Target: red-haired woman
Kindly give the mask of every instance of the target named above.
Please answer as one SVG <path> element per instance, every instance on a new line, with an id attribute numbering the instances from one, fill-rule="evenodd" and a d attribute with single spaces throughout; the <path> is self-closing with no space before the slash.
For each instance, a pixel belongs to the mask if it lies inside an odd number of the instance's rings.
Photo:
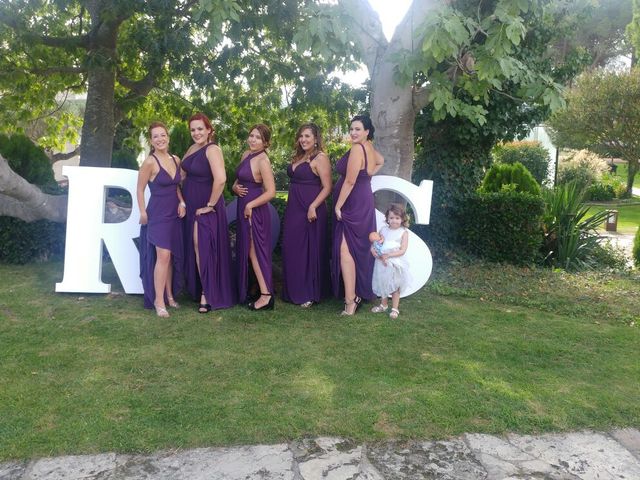
<path id="1" fill-rule="evenodd" d="M 232 307 L 236 302 L 236 298 L 231 263 L 231 252 L 223 193 L 226 181 L 226 175 L 222 151 L 214 142 L 214 130 L 207 116 L 198 112 L 189 119 L 189 127 L 194 144 L 189 147 L 183 159 L 182 166 L 184 177 L 182 189 L 186 206 L 185 240 L 186 258 L 185 270 L 187 290 L 194 299 L 199 299 L 199 312 L 204 314 L 211 310 Z"/>

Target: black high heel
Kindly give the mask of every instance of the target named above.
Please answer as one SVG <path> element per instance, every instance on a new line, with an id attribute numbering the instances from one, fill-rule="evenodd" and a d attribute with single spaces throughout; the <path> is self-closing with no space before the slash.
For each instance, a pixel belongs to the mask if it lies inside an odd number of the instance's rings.
<path id="1" fill-rule="evenodd" d="M 275 300 L 273 294 L 265 294 L 261 293 L 261 296 L 268 296 L 270 297 L 269 302 L 265 305 L 261 307 L 256 308 L 255 305 L 255 301 L 251 302 L 247 305 L 249 310 L 255 311 L 268 310 L 273 310 L 274 308 Z"/>

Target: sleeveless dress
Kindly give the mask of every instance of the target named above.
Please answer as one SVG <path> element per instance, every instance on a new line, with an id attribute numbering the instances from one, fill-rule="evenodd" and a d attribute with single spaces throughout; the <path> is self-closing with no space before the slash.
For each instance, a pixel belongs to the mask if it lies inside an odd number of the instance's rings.
<path id="1" fill-rule="evenodd" d="M 180 182 L 180 174 L 178 165 L 172 155 L 171 157 L 176 167 L 176 172 L 173 179 L 162 166 L 156 155 L 152 154 L 159 167 L 159 172 L 153 180 L 148 183 L 151 194 L 146 208 L 148 220 L 147 225 L 141 225 L 140 232 L 140 276 L 142 280 L 144 295 L 144 307 L 150 309 L 154 308 L 155 292 L 153 275 L 156 261 L 156 246 L 171 251 L 172 277 L 172 291 L 174 296 L 178 294 L 182 287 L 183 246 L 182 231 L 182 220 L 178 215 L 179 199 L 177 193 L 177 187 Z M 165 302 L 169 301 L 165 291 Z"/>
<path id="2" fill-rule="evenodd" d="M 372 288 L 375 294 L 381 297 L 387 297 L 398 289 L 403 293 L 403 289 L 409 286 L 410 281 L 409 272 L 409 265 L 404 255 L 397 257 L 392 257 L 387 260 L 386 267 L 381 260 L 376 259 L 373 273 Z M 401 241 L 403 233 L 407 231 L 403 226 L 394 230 L 385 225 L 379 232 L 384 238 L 381 248 L 382 254 L 399 250 L 401 246 Z"/>
<path id="3" fill-rule="evenodd" d="M 259 265 L 270 293 L 273 295 L 271 237 L 271 220 L 268 203 L 252 209 L 251 225 L 244 215 L 244 211 L 247 203 L 260 196 L 263 192 L 262 183 L 256 183 L 251 169 L 250 160 L 265 151 L 259 151 L 248 155 L 241 162 L 236 170 L 236 177 L 239 183 L 248 189 L 248 193 L 243 197 L 238 197 L 237 206 L 236 255 L 236 260 L 238 268 L 238 299 L 241 304 L 247 300 L 249 277 L 249 255 L 250 239 L 253 238 L 254 246 Z"/>
<path id="4" fill-rule="evenodd" d="M 369 233 L 376 231 L 376 225 L 374 199 L 371 187 L 371 178 L 367 172 L 367 156 L 365 147 L 360 145 L 364 151 L 365 161 L 364 168 L 359 171 L 353 188 L 341 210 L 342 220 L 338 221 L 334 213 L 334 223 L 331 268 L 333 294 L 340 298 L 343 289 L 340 265 L 340 247 L 343 235 L 355 264 L 356 274 L 356 295 L 365 299 L 374 299 L 375 295 L 371 289 L 374 263 L 374 259 L 370 251 Z M 333 192 L 333 206 L 337 202 L 346 174 L 349 154 L 349 150 L 336 164 L 336 170 L 341 176 L 335 185 Z"/>
<path id="5" fill-rule="evenodd" d="M 235 292 L 230 242 L 228 235 L 228 224 L 223 195 L 220 196 L 212 212 L 196 216 L 194 211 L 205 206 L 210 200 L 213 183 L 213 177 L 206 153 L 207 148 L 214 143 L 210 143 L 186 157 L 182 163 L 182 169 L 187 173 L 182 189 L 187 209 L 184 236 L 186 251 L 185 271 L 187 291 L 198 302 L 203 291 L 212 309 L 229 308 L 237 303 Z M 194 225 L 197 221 L 198 227 L 198 244 L 200 263 L 200 275 L 197 268 L 193 238 Z"/>
<path id="6" fill-rule="evenodd" d="M 283 290 L 282 296 L 284 300 L 296 304 L 302 304 L 308 301 L 319 302 L 329 292 L 329 274 L 327 233 L 327 209 L 325 201 L 316 208 L 317 218 L 314 222 L 308 222 L 307 215 L 309 206 L 315 199 L 322 189 L 320 178 L 314 174 L 309 162 L 303 162 L 294 169 L 290 163 L 287 169 L 287 174 L 290 179 L 287 204 L 284 215 L 284 228 L 282 242 Z"/>

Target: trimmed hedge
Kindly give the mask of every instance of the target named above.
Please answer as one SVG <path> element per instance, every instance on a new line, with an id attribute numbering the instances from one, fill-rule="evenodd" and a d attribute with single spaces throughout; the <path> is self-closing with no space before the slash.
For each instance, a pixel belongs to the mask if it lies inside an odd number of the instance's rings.
<path id="1" fill-rule="evenodd" d="M 494 150 L 494 155 L 497 161 L 501 163 L 513 164 L 519 161 L 529 171 L 540 185 L 547 181 L 549 164 L 549 152 L 538 141 L 521 141 L 519 142 L 511 142 L 496 146 Z"/>
<path id="2" fill-rule="evenodd" d="M 480 187 L 480 191 L 484 193 L 491 193 L 503 191 L 513 191 L 527 193 L 538 196 L 541 196 L 541 190 L 539 185 L 533 176 L 521 162 L 516 162 L 512 164 L 497 163 L 492 166 L 486 174 Z"/>
<path id="3" fill-rule="evenodd" d="M 64 252 L 66 229 L 66 223 L 58 223 L 42 220 L 28 223 L 12 217 L 0 217 L 0 262 L 15 264 L 24 264 L 30 262 L 43 261 L 60 256 Z"/>
<path id="4" fill-rule="evenodd" d="M 542 217 L 544 210 L 544 203 L 541 197 L 527 193 L 508 191 L 487 193 L 479 193 L 467 199 L 463 207 L 464 215 L 460 217 L 462 246 L 469 252 L 491 261 L 512 263 L 518 265 L 526 265 L 534 263 L 538 258 L 543 239 L 542 228 Z"/>

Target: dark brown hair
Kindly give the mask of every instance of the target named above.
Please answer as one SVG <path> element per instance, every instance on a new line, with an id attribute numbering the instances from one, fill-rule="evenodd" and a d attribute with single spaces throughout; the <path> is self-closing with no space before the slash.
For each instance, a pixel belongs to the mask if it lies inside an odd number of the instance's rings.
<path id="1" fill-rule="evenodd" d="M 156 128 L 162 128 L 166 131 L 167 137 L 169 137 L 169 133 L 168 129 L 164 123 L 158 121 L 154 121 L 149 125 L 148 130 L 148 135 L 150 140 L 151 138 L 152 130 Z M 152 144 L 150 147 L 150 153 L 154 153 L 155 149 Z"/>
<path id="2" fill-rule="evenodd" d="M 258 130 L 261 136 L 263 142 L 263 146 L 265 150 L 270 146 L 271 132 L 268 126 L 261 123 L 259 123 L 254 125 L 249 129 L 249 133 L 254 130 Z"/>
<path id="3" fill-rule="evenodd" d="M 353 117 L 350 123 L 351 124 L 356 121 L 363 123 L 364 130 L 368 130 L 368 134 L 367 139 L 371 141 L 374 137 L 375 127 L 374 127 L 370 118 L 368 115 L 357 115 Z"/>
<path id="4" fill-rule="evenodd" d="M 206 128 L 211 131 L 208 137 L 208 142 L 213 142 L 215 139 L 215 131 L 208 117 L 204 113 L 198 112 L 190 117 L 188 122 L 189 128 L 192 121 L 199 120 L 203 122 Z"/>
<path id="5" fill-rule="evenodd" d="M 320 152 L 324 152 L 324 147 L 321 135 L 321 130 L 315 123 L 309 122 L 301 125 L 297 131 L 295 138 L 295 145 L 294 143 L 295 153 L 292 162 L 298 161 L 300 159 L 305 155 L 305 152 L 301 146 L 300 147 L 299 139 L 304 130 L 309 129 L 315 138 L 315 144 L 313 153 Z"/>
<path id="6" fill-rule="evenodd" d="M 388 207 L 385 213 L 385 220 L 388 224 L 388 219 L 389 213 L 393 213 L 398 216 L 402 219 L 401 225 L 406 228 L 410 227 L 409 226 L 409 217 L 404 207 L 400 204 L 392 203 Z"/>

